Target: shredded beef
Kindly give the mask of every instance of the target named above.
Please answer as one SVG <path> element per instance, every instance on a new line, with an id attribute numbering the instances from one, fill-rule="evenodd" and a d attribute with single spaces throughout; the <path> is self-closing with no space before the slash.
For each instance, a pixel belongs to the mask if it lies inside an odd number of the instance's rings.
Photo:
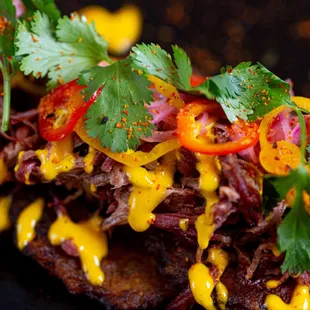
<path id="1" fill-rule="evenodd" d="M 156 209 L 156 213 L 165 213 L 169 212 L 183 214 L 190 216 L 194 215 L 198 215 L 204 212 L 205 207 L 204 206 L 204 198 L 196 191 L 190 189 L 178 188 L 174 187 L 167 190 L 166 198 L 162 202 Z"/>
<path id="2" fill-rule="evenodd" d="M 72 240 L 66 240 L 61 244 L 61 248 L 70 256 L 77 257 L 79 257 L 78 249 L 77 248 L 73 242 Z"/>
<path id="3" fill-rule="evenodd" d="M 59 174 L 55 179 L 54 182 L 59 185 L 63 185 L 69 188 L 82 188 L 89 187 L 91 183 L 98 188 L 109 184 L 116 188 L 120 188 L 129 184 L 128 179 L 122 169 L 120 164 L 114 164 L 109 171 L 102 171 L 100 167 L 101 163 L 100 157 L 94 164 L 95 167 L 93 173 L 89 174 L 84 171 L 84 158 L 75 153 L 75 158 L 74 167 L 68 172 Z M 34 152 L 31 150 L 24 153 L 19 164 L 19 168 L 15 173 L 16 178 L 21 182 L 25 182 L 25 176 L 27 175 L 30 181 L 34 183 L 50 183 L 50 181 L 46 180 L 40 171 L 40 162 Z"/>
<path id="4" fill-rule="evenodd" d="M 107 172 L 107 173 L 111 171 L 113 167 L 116 162 L 117 161 L 115 161 L 111 158 L 107 156 L 103 162 L 101 168 L 101 169 L 103 172 Z"/>
<path id="5" fill-rule="evenodd" d="M 255 241 L 253 240 L 257 240 L 257 236 L 259 236 L 271 229 L 273 229 L 277 227 L 280 223 L 282 221 L 282 217 L 284 214 L 287 204 L 284 200 L 278 203 L 278 204 L 270 213 L 269 215 L 260 221 L 257 225 L 253 227 L 248 229 L 242 230 L 238 233 L 238 244 L 245 244 Z"/>
<path id="6" fill-rule="evenodd" d="M 256 184 L 253 177 L 249 173 L 247 169 L 243 167 L 238 158 L 236 154 L 230 154 L 219 157 L 223 175 L 227 180 L 230 187 L 236 191 L 239 194 L 240 198 L 236 205 L 238 209 L 243 215 L 248 223 L 252 225 L 256 224 L 262 219 L 261 204 L 261 199 L 258 186 Z M 227 131 L 225 126 L 219 126 L 216 129 L 216 133 L 217 141 L 220 143 L 226 142 L 229 138 Z"/>
<path id="7" fill-rule="evenodd" d="M 197 246 L 197 235 L 194 224 L 197 217 L 193 217 L 189 218 L 187 215 L 183 214 L 176 214 L 173 213 L 169 214 L 157 214 L 154 222 L 153 225 L 154 226 L 172 233 L 183 240 L 188 242 L 193 245 Z M 181 218 L 186 219 L 188 219 L 188 229 L 184 232 L 179 226 L 179 222 Z"/>
<path id="8" fill-rule="evenodd" d="M 197 170 L 196 169 L 196 164 L 198 160 L 197 159 L 193 152 L 183 147 L 181 147 L 179 152 L 180 156 L 180 160 L 178 160 L 177 166 L 179 171 L 186 177 L 194 177 L 199 175 Z"/>
<path id="9" fill-rule="evenodd" d="M 220 162 L 222 167 L 222 171 L 224 175 L 227 179 L 230 187 L 232 188 L 239 194 L 240 198 L 236 205 L 239 210 L 250 224 L 254 224 L 258 222 L 262 217 L 261 208 L 261 198 L 258 189 L 252 186 L 253 179 L 248 175 L 247 171 L 243 170 L 238 161 L 237 155 L 233 154 L 228 154 L 228 155 L 220 157 Z"/>
<path id="10" fill-rule="evenodd" d="M 167 310 L 186 310 L 190 308 L 195 302 L 195 300 L 191 291 L 190 287 L 188 286 L 178 295 L 176 299 L 167 306 Z"/>
<path id="11" fill-rule="evenodd" d="M 128 201 L 130 193 L 129 190 L 128 185 L 127 187 L 123 187 L 115 190 L 114 195 L 114 197 L 115 201 L 111 204 L 114 204 L 112 209 L 110 204 L 108 211 L 112 212 L 112 213 L 109 217 L 105 219 L 101 228 L 105 231 L 110 229 L 115 226 L 123 225 L 127 223 L 128 211 Z"/>
<path id="12" fill-rule="evenodd" d="M 5 138 L 2 142 L 0 139 L 0 149 L 1 147 L 0 157 L 3 158 L 6 164 L 9 168 L 13 167 L 16 163 L 18 154 L 20 151 L 24 151 L 29 150 L 34 148 L 39 144 L 40 138 L 37 132 L 36 118 L 37 114 L 37 109 L 33 109 L 25 112 L 17 112 L 11 111 L 9 132 L 0 134 Z"/>
<path id="13" fill-rule="evenodd" d="M 230 296 L 226 308 L 228 310 L 262 310 L 266 297 L 269 294 L 275 294 L 281 297 L 285 303 L 289 303 L 291 296 L 296 284 L 296 280 L 291 278 L 286 281 L 276 289 L 266 289 L 266 281 L 273 279 L 279 279 L 282 275 L 280 268 L 279 262 L 270 261 L 271 254 L 265 256 L 261 259 L 261 263 L 257 269 L 255 279 L 251 280 L 246 278 L 245 269 L 243 265 L 236 266 L 235 264 L 231 264 L 224 273 L 221 278 L 221 282 L 224 283 L 228 290 Z"/>

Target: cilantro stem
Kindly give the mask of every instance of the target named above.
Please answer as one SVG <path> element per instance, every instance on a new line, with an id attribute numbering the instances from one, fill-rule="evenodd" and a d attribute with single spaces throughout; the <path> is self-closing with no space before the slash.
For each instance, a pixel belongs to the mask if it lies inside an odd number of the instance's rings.
<path id="1" fill-rule="evenodd" d="M 0 68 L 2 72 L 3 76 L 3 90 L 4 94 L 3 101 L 3 107 L 2 124 L 1 128 L 2 132 L 4 132 L 8 130 L 9 126 L 10 110 L 11 92 L 11 76 L 6 67 L 1 63 L 0 64 Z"/>

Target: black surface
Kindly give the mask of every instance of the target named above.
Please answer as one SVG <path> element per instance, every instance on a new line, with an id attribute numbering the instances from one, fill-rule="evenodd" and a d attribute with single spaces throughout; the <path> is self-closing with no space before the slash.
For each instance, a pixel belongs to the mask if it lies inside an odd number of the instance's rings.
<path id="1" fill-rule="evenodd" d="M 282 78 L 291 77 L 295 83 L 295 88 L 300 95 L 310 96 L 310 76 L 309 72 L 310 64 L 310 28 L 308 37 L 301 37 L 296 31 L 298 24 L 302 21 L 310 19 L 310 0 L 299 1 L 285 0 L 262 0 L 256 1 L 236 0 L 232 1 L 216 0 L 160 0 L 154 1 L 135 0 L 130 1 L 140 6 L 144 15 L 144 28 L 142 40 L 146 42 L 156 42 L 167 48 L 173 43 L 177 43 L 185 48 L 190 54 L 194 64 L 201 68 L 206 75 L 217 73 L 220 67 L 227 64 L 236 65 L 239 61 L 248 60 L 260 61 Z M 50 276 L 30 259 L 25 257 L 13 246 L 11 236 L 7 234 L 0 236 L 0 310 L 10 309 L 14 310 L 91 309 L 104 309 L 100 304 L 82 297 L 72 296 L 67 292 L 62 282 Z M 55 0 L 65 14 L 91 3 L 99 3 L 111 10 L 116 10 L 123 5 L 125 1 L 113 0 Z M 176 23 L 169 12 L 173 12 L 178 8 L 185 9 L 181 22 Z"/>

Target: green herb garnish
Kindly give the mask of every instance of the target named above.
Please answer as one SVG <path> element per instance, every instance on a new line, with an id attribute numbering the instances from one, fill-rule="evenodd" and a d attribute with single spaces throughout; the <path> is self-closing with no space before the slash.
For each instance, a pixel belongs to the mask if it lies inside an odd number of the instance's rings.
<path id="1" fill-rule="evenodd" d="M 10 85 L 12 77 L 14 76 L 17 70 L 17 64 L 15 56 L 14 38 L 16 21 L 16 13 L 15 6 L 13 5 L 11 0 L 2 0 L 0 3 L 0 69 L 2 73 L 3 79 L 3 105 L 2 124 L 1 131 L 8 131 L 10 112 L 11 90 L 11 85 Z"/>
<path id="2" fill-rule="evenodd" d="M 82 70 L 88 69 L 94 66 L 102 60 L 112 62 L 107 54 L 107 42 L 95 32 L 94 24 L 88 25 L 85 19 L 74 13 L 71 18 L 65 17 L 58 19 L 55 32 L 53 34 L 50 20 L 48 16 L 37 11 L 34 15 L 31 22 L 18 22 L 16 38 L 17 54 L 23 57 L 21 61 L 21 69 L 26 75 L 31 74 L 37 78 L 48 75 L 49 81 L 47 85 L 49 89 L 53 88 L 60 84 L 68 82 L 76 78 Z"/>
<path id="3" fill-rule="evenodd" d="M 274 196 L 278 201 L 286 198 L 289 193 L 292 194 L 292 188 L 294 191 L 295 199 L 291 210 L 285 217 L 278 229 L 278 245 L 281 252 L 286 252 L 284 262 L 282 266 L 282 272 L 288 271 L 295 274 L 310 270 L 310 218 L 306 211 L 303 196 L 304 192 L 310 193 L 310 177 L 305 165 L 306 145 L 306 128 L 304 118 L 298 107 L 293 108 L 297 114 L 299 120 L 301 131 L 301 163 L 296 169 L 291 171 L 288 175 L 283 177 L 275 176 L 266 176 L 264 182 L 271 183 L 278 195 Z M 293 107 L 293 103 L 292 103 L 287 106 Z M 264 196 L 271 194 L 270 193 L 264 193 Z"/>
<path id="4" fill-rule="evenodd" d="M 98 137 L 104 147 L 108 147 L 114 152 L 121 152 L 130 149 L 135 149 L 140 143 L 139 139 L 143 136 L 151 136 L 153 127 L 150 121 L 152 117 L 148 112 L 144 105 L 153 100 L 152 91 L 147 88 L 151 84 L 144 75 L 140 75 L 133 71 L 129 57 L 128 59 L 117 62 L 107 67 L 97 67 L 80 75 L 79 83 L 87 86 L 85 91 L 87 101 L 97 89 L 103 86 L 103 89 L 96 101 L 88 110 L 86 116 L 86 128 L 90 137 Z M 103 117 L 109 117 L 105 123 L 101 121 Z"/>
<path id="5" fill-rule="evenodd" d="M 133 53 L 132 58 L 135 65 L 138 70 L 141 69 L 146 73 L 157 77 L 173 85 L 180 90 L 185 91 L 191 91 L 190 79 L 192 74 L 192 69 L 190 60 L 185 51 L 181 48 L 177 46 L 172 46 L 173 52 L 173 60 L 170 54 L 169 54 L 158 45 L 152 44 L 147 45 L 145 44 L 138 45 L 132 48 Z"/>
<path id="6" fill-rule="evenodd" d="M 148 45 L 143 44 L 134 47 L 132 56 L 134 60 L 135 65 L 140 68 L 147 74 L 153 75 L 167 82 L 172 84 L 181 91 L 197 94 L 202 94 L 209 99 L 218 101 L 221 105 L 226 114 L 227 118 L 232 122 L 240 118 L 246 120 L 254 120 L 264 115 L 278 106 L 290 102 L 290 97 L 289 92 L 290 88 L 289 84 L 280 79 L 267 69 L 261 64 L 257 64 L 253 65 L 249 62 L 241 63 L 234 68 L 228 66 L 221 74 L 206 79 L 204 83 L 197 87 L 190 87 L 190 78 L 192 71 L 190 61 L 185 51 L 176 46 L 173 46 L 173 52 L 174 59 L 157 45 L 152 44 Z"/>
<path id="7" fill-rule="evenodd" d="M 39 11 L 43 14 L 47 15 L 49 19 L 49 20 L 56 23 L 61 16 L 61 14 L 54 1 L 55 0 L 23 0 L 23 4 L 24 4 L 26 8 L 26 12 L 24 16 L 25 17 L 32 17 L 34 12 Z"/>

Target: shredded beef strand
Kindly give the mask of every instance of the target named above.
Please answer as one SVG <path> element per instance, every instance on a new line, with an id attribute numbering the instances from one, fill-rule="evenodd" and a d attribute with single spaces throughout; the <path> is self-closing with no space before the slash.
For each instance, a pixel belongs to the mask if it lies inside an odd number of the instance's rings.
<path id="1" fill-rule="evenodd" d="M 193 152 L 183 147 L 181 147 L 179 151 L 180 157 L 180 161 L 179 159 L 177 163 L 178 171 L 179 171 L 186 177 L 195 177 L 199 175 L 197 170 L 196 168 L 196 164 L 198 160 Z"/>
<path id="2" fill-rule="evenodd" d="M 195 300 L 193 295 L 189 286 L 187 286 L 177 297 L 177 298 L 172 301 L 167 307 L 167 310 L 186 310 L 190 308 L 191 306 L 195 304 Z"/>
<path id="3" fill-rule="evenodd" d="M 167 231 L 172 233 L 176 236 L 186 241 L 191 244 L 196 245 L 197 245 L 197 234 L 194 225 L 196 218 L 197 217 L 193 217 L 189 218 L 187 215 L 183 214 L 177 214 L 171 213 L 173 214 L 156 214 L 155 220 L 153 224 L 156 227 Z M 179 226 L 179 221 L 183 218 L 187 218 L 189 221 L 189 225 L 187 230 L 183 231 Z"/>
<path id="4" fill-rule="evenodd" d="M 254 273 L 258 266 L 260 262 L 261 257 L 263 252 L 267 250 L 271 251 L 274 245 L 273 243 L 263 243 L 265 244 L 260 244 L 258 248 L 256 250 L 253 257 L 251 264 L 247 269 L 246 277 L 249 279 L 250 279 L 253 277 Z"/>
<path id="5" fill-rule="evenodd" d="M 305 271 L 305 272 L 300 275 L 300 279 L 303 285 L 307 285 L 309 288 L 310 284 L 310 272 Z M 284 274 L 288 274 L 287 272 Z"/>
<path id="6" fill-rule="evenodd" d="M 107 172 L 107 173 L 111 171 L 113 167 L 116 162 L 116 161 L 111 158 L 107 156 L 103 162 L 101 168 L 101 169 L 103 172 Z"/>
<path id="7" fill-rule="evenodd" d="M 109 230 L 113 227 L 121 225 L 127 224 L 128 220 L 128 211 L 129 213 L 128 203 L 130 192 L 128 186 L 126 187 L 122 187 L 118 189 L 116 189 L 113 196 L 114 196 L 115 202 L 112 203 L 117 205 L 113 206 L 114 211 L 113 212 L 109 217 L 105 219 L 102 225 L 102 230 L 105 231 Z"/>
<path id="8" fill-rule="evenodd" d="M 276 207 L 273 208 L 273 209 L 268 216 L 264 217 L 257 225 L 249 229 L 244 230 L 239 232 L 238 235 L 238 243 L 241 244 L 245 244 L 253 240 L 257 239 L 257 236 L 261 235 L 266 232 L 270 229 L 280 224 L 282 220 L 282 218 L 287 207 L 287 203 L 283 200 L 284 201 L 279 202 Z"/>
<path id="9" fill-rule="evenodd" d="M 228 154 L 228 155 L 220 157 L 220 160 L 224 176 L 228 179 L 229 185 L 240 195 L 240 199 L 237 205 L 237 207 L 244 216 L 247 221 L 251 224 L 257 223 L 261 218 L 261 198 L 258 190 L 251 186 L 249 181 L 250 177 L 245 177 L 245 173 L 240 166 L 238 160 L 237 155 L 233 154 Z"/>
<path id="10" fill-rule="evenodd" d="M 69 256 L 75 257 L 79 257 L 78 249 L 77 248 L 75 244 L 74 244 L 72 239 L 68 240 L 66 240 L 62 242 L 61 247 Z"/>
<path id="11" fill-rule="evenodd" d="M 38 114 L 38 109 L 31 109 L 24 112 L 16 112 L 11 114 L 10 117 L 11 119 L 15 121 L 28 120 L 32 120 L 36 118 Z"/>
<path id="12" fill-rule="evenodd" d="M 212 208 L 213 212 L 214 219 L 214 223 L 216 227 L 216 229 L 222 226 L 223 224 L 227 219 L 230 215 L 236 212 L 236 209 L 231 202 L 227 200 L 224 200 L 217 203 L 213 204 Z"/>

